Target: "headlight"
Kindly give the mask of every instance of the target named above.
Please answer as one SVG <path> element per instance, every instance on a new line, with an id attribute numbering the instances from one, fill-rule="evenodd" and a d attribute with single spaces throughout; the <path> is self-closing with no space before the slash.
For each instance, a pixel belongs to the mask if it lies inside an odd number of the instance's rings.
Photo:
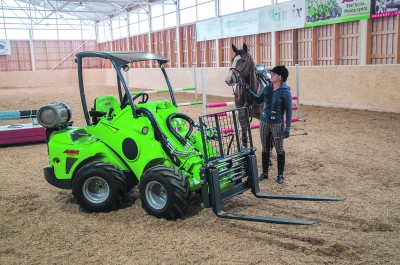
<path id="1" fill-rule="evenodd" d="M 48 128 L 52 128 L 65 126 L 68 123 L 72 116 L 71 109 L 66 103 L 60 102 L 56 102 L 54 103 L 48 104 L 43 106 L 38 109 L 37 114 L 37 119 L 40 125 L 41 124 L 43 127 Z"/>

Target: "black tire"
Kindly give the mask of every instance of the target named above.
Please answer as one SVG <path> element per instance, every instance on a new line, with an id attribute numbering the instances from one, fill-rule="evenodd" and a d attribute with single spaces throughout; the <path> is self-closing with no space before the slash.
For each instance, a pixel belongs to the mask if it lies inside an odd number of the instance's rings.
<path id="1" fill-rule="evenodd" d="M 100 161 L 97 161 L 86 166 L 79 170 L 72 182 L 72 192 L 75 198 L 81 207 L 87 211 L 92 212 L 105 212 L 117 209 L 121 205 L 122 199 L 125 195 L 125 192 L 127 188 L 126 179 L 121 170 L 120 170 L 112 164 Z"/>
<path id="2" fill-rule="evenodd" d="M 188 182 L 181 171 L 174 167 L 162 166 L 155 166 L 146 171 L 143 175 L 139 183 L 139 190 L 143 208 L 147 211 L 147 213 L 158 218 L 171 219 L 176 219 L 182 216 L 190 201 L 191 194 Z"/>

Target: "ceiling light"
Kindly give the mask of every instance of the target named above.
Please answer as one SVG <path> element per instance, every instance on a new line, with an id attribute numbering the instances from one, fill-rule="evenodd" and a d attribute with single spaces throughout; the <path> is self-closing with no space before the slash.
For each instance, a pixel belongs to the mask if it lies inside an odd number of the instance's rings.
<path id="1" fill-rule="evenodd" d="M 85 9 L 85 4 L 83 2 L 79 2 L 79 4 L 77 8 L 78 9 Z"/>

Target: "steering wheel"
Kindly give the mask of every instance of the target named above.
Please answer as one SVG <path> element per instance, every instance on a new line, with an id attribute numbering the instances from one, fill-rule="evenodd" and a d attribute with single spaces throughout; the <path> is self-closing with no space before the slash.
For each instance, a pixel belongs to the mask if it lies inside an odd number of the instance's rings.
<path id="1" fill-rule="evenodd" d="M 139 104 L 148 102 L 149 96 L 148 94 L 144 92 L 141 92 L 136 95 L 132 97 L 132 101 L 134 102 L 137 98 L 142 97 L 141 99 L 142 100 L 137 103 Z M 129 105 L 129 101 L 127 97 L 127 94 L 125 94 L 122 100 L 121 109 Z"/>

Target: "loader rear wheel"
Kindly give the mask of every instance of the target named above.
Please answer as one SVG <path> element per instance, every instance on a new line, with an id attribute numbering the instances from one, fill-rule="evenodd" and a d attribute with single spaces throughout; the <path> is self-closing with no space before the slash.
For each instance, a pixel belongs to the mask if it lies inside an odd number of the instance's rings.
<path id="1" fill-rule="evenodd" d="M 190 194 L 189 183 L 181 171 L 174 167 L 160 166 L 156 166 L 146 171 L 142 177 L 139 184 L 139 190 L 143 208 L 150 214 L 158 218 L 171 219 L 176 219 L 182 216 L 190 201 Z"/>
<path id="2" fill-rule="evenodd" d="M 80 169 L 74 178 L 72 184 L 72 192 L 75 198 L 82 208 L 91 212 L 105 212 L 116 209 L 120 206 L 122 199 L 125 194 L 126 186 L 126 178 L 122 172 L 112 164 L 99 161 L 90 164 Z"/>

